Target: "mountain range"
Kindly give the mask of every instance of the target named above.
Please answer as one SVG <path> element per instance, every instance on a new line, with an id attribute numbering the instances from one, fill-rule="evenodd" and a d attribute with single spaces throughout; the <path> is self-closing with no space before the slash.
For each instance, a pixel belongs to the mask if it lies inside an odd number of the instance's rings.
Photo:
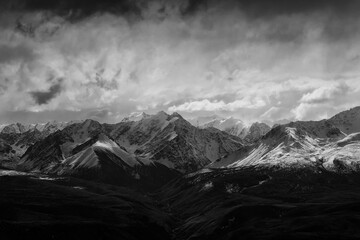
<path id="1" fill-rule="evenodd" d="M 1 162 L 3 166 L 14 167 L 20 166 L 29 171 L 42 171 L 46 168 L 46 174 L 60 168 L 56 165 L 66 163 L 68 159 L 85 151 L 97 142 L 93 139 L 107 138 L 111 146 L 121 149 L 130 157 L 160 164 L 167 168 L 176 170 L 183 173 L 195 171 L 207 166 L 214 167 L 233 167 L 237 166 L 267 164 L 274 165 L 296 163 L 306 164 L 321 161 L 327 166 L 334 162 L 349 165 L 356 164 L 356 159 L 348 148 L 357 149 L 356 140 L 360 131 L 360 106 L 338 114 L 328 120 L 314 121 L 301 121 L 270 127 L 264 123 L 244 124 L 241 120 L 233 118 L 221 118 L 217 116 L 203 117 L 196 121 L 198 126 L 194 126 L 177 113 L 169 114 L 162 111 L 154 115 L 143 113 L 133 113 L 116 124 L 101 124 L 97 121 L 91 120 L 64 123 L 54 121 L 49 123 L 24 125 L 19 123 L 2 126 L 0 134 Z M 350 156 L 345 156 L 344 152 L 348 152 Z"/>
<path id="2" fill-rule="evenodd" d="M 13 168 L 18 170 L 57 175 L 70 175 L 85 178 L 95 178 L 104 182 L 124 184 L 128 182 L 134 183 L 141 182 L 151 183 L 145 179 L 154 176 L 159 177 L 152 182 L 162 183 L 177 176 L 181 173 L 195 171 L 207 165 L 225 155 L 236 150 L 244 144 L 240 138 L 214 128 L 208 129 L 200 129 L 193 126 L 177 113 L 169 115 L 164 112 L 160 112 L 154 115 L 140 114 L 140 117 L 133 115 L 116 124 L 101 124 L 96 121 L 88 119 L 84 121 L 65 123 L 50 123 L 39 125 L 32 125 L 12 124 L 4 127 L 0 134 L 2 143 L 1 147 L 2 163 L 4 167 Z M 136 184 L 140 186 L 145 184 Z"/>
<path id="3" fill-rule="evenodd" d="M 327 170 L 346 171 L 356 171 L 359 169 L 360 147 L 359 137 L 360 133 L 360 108 L 358 107 L 344 112 L 340 113 L 329 119 L 320 121 L 300 121 L 274 127 L 266 134 L 262 137 L 261 141 L 255 144 L 244 147 L 211 164 L 211 167 L 234 167 L 249 166 L 302 167 L 306 166 L 311 167 L 320 167 Z"/>
<path id="4" fill-rule="evenodd" d="M 148 239 L 148 233 L 161 239 L 310 239 L 355 239 L 360 237 L 358 227 L 360 212 L 360 106 L 320 121 L 298 121 L 269 127 L 261 123 L 246 124 L 233 118 L 221 119 L 207 118 L 200 124 L 192 124 L 177 113 L 169 114 L 162 111 L 156 114 L 134 113 L 115 124 L 100 123 L 90 119 L 75 122 L 61 123 L 54 122 L 34 125 L 12 124 L 2 127 L 0 135 L 0 181 L 0 190 L 4 197 L 0 199 L 2 229 L 6 239 L 21 238 L 30 233 L 40 239 L 47 239 L 55 236 L 59 239 L 75 237 L 79 239 L 116 239 L 120 236 L 124 239 Z"/>

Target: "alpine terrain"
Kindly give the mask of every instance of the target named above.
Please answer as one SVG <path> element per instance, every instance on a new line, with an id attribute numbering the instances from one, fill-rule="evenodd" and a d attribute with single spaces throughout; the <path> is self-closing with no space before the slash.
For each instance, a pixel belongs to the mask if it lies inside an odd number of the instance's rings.
<path id="1" fill-rule="evenodd" d="M 22 239 L 30 235 L 37 239 L 146 239 L 150 236 L 161 239 L 360 239 L 359 223 L 360 218 L 360 106 L 320 121 L 298 121 L 270 127 L 262 123 L 254 123 L 249 126 L 233 118 L 206 118 L 203 124 L 192 124 L 177 113 L 168 114 L 162 111 L 155 114 L 134 113 L 115 124 L 102 123 L 89 119 L 81 121 L 62 123 L 54 122 L 26 125 L 18 123 L 2 126 L 0 137 L 1 166 L 0 173 L 1 210 L 0 225 L 4 239 Z"/>

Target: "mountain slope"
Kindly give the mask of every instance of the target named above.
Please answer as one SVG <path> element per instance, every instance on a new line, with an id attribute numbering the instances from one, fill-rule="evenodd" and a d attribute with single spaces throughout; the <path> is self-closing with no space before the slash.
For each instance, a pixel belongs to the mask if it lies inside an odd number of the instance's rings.
<path id="1" fill-rule="evenodd" d="M 30 146 L 41 140 L 42 140 L 51 134 L 63 129 L 74 122 L 68 122 L 68 123 L 52 121 L 52 122 L 36 124 L 31 124 L 25 125 L 18 123 L 4 126 L 0 134 L 0 140 L 11 148 L 11 154 L 4 152 L 0 149 L 0 165 L 7 166 L 15 166 L 21 157 L 26 151 Z"/>
<path id="2" fill-rule="evenodd" d="M 143 119 L 137 122 L 123 122 L 113 125 L 104 126 L 108 135 L 112 137 L 116 142 L 125 147 L 128 151 L 140 156 L 154 160 L 164 164 L 169 167 L 185 172 L 197 170 L 224 155 L 237 149 L 242 146 L 241 140 L 236 137 L 220 131 L 214 128 L 200 129 L 196 128 L 176 113 L 169 115 L 164 112 L 159 113 Z"/>
<path id="3" fill-rule="evenodd" d="M 356 133 L 356 132 L 360 132 L 360 106 L 340 113 L 329 119 L 329 122 L 338 128 L 343 132 L 347 134 Z"/>
<path id="4" fill-rule="evenodd" d="M 211 127 L 219 129 L 219 130 L 228 132 L 230 134 L 237 136 L 239 136 L 243 129 L 244 129 L 245 125 L 241 120 L 233 118 L 234 117 L 228 117 L 230 118 L 220 119 L 215 119 L 206 123 L 201 126 L 202 128 L 206 128 Z"/>
<path id="5" fill-rule="evenodd" d="M 320 166 L 328 170 L 335 171 L 351 171 L 358 170 L 360 165 L 360 142 L 355 134 L 344 139 L 345 135 L 327 120 L 317 122 L 313 121 L 309 122 L 296 122 L 275 127 L 267 134 L 255 145 L 245 147 L 218 160 L 208 167 L 247 167 L 245 166 L 297 168 Z"/>
<path id="6" fill-rule="evenodd" d="M 241 131 L 240 136 L 245 141 L 248 143 L 252 143 L 258 141 L 263 136 L 268 133 L 271 129 L 267 124 L 263 123 L 255 122 L 250 127 L 246 127 Z"/>
<path id="7" fill-rule="evenodd" d="M 70 126 L 63 130 L 50 135 L 42 141 L 37 142 L 35 145 L 31 146 L 21 159 L 17 169 L 22 170 L 42 173 L 45 174 L 71 176 L 102 182 L 120 185 L 125 185 L 148 190 L 158 187 L 167 182 L 171 179 L 178 176 L 177 172 L 168 168 L 160 163 L 154 162 L 146 158 L 140 158 L 128 152 L 103 133 L 101 132 L 102 126 L 94 121 L 85 121 L 85 122 L 74 126 Z"/>

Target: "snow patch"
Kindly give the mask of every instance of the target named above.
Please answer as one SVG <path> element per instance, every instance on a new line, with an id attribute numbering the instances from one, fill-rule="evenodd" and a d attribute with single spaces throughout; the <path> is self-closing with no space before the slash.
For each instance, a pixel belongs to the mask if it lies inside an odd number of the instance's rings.
<path id="1" fill-rule="evenodd" d="M 156 162 L 160 162 L 159 163 L 164 165 L 169 168 L 174 169 L 175 167 L 174 163 L 170 161 L 166 158 L 162 158 L 158 160 L 156 160 Z"/>
<path id="2" fill-rule="evenodd" d="M 33 175 L 28 173 L 22 172 L 21 172 L 13 170 L 0 170 L 0 176 L 18 176 L 31 175 Z"/>
<path id="3" fill-rule="evenodd" d="M 134 156 L 131 155 L 127 152 L 119 147 L 116 143 L 111 140 L 107 138 L 102 138 L 104 139 L 99 139 L 93 146 L 93 147 L 103 149 L 105 149 L 111 152 L 117 156 L 121 159 L 127 164 L 132 167 L 139 164 L 139 163 Z M 142 162 L 145 164 L 150 164 L 145 160 Z"/>
<path id="4" fill-rule="evenodd" d="M 235 193 L 240 191 L 240 187 L 236 184 L 226 184 L 225 187 L 226 192 L 230 194 Z"/>
<path id="5" fill-rule="evenodd" d="M 58 178 L 44 177 L 39 177 L 37 178 L 38 180 L 51 181 L 60 180 L 64 178 Z"/>
<path id="6" fill-rule="evenodd" d="M 207 191 L 211 189 L 212 187 L 213 189 L 213 184 L 210 180 L 210 182 L 205 183 L 201 190 L 202 191 Z"/>
<path id="7" fill-rule="evenodd" d="M 162 131 L 171 123 L 176 122 L 174 121 L 178 120 L 178 117 L 174 117 L 168 121 L 165 121 L 161 127 L 161 131 Z"/>
<path id="8" fill-rule="evenodd" d="M 174 139 L 178 136 L 176 132 L 172 132 L 169 137 L 168 140 L 169 141 L 173 140 Z"/>

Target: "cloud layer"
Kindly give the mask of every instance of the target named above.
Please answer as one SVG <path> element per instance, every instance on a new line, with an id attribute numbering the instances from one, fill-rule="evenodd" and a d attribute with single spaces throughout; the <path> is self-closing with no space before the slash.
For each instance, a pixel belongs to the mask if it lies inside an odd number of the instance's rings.
<path id="1" fill-rule="evenodd" d="M 10 0 L 0 15 L 0 116 L 7 121 L 11 115 L 16 122 L 25 111 L 29 121 L 37 121 L 40 116 L 51 119 L 59 112 L 68 112 L 68 118 L 92 117 L 102 121 L 118 121 L 125 115 L 135 111 L 155 112 L 160 110 L 177 111 L 187 116 L 218 114 L 239 117 L 246 121 L 265 120 L 297 119 L 302 120 L 323 118 L 350 107 L 360 104 L 359 100 L 360 38 L 360 20 L 355 1 L 346 1 L 341 4 L 337 1 L 264 1 L 104 1 L 61 1 L 24 0 L 16 2 Z"/>

